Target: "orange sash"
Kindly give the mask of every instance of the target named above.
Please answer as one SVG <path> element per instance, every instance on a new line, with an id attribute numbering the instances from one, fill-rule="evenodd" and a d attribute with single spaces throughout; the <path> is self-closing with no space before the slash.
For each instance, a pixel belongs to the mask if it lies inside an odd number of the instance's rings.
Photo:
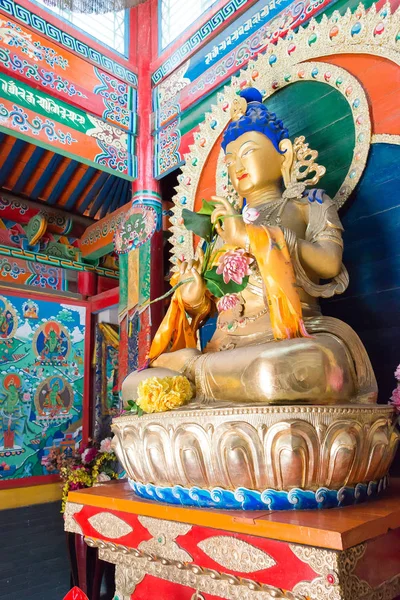
<path id="1" fill-rule="evenodd" d="M 252 253 L 255 257 L 265 286 L 270 312 L 270 319 L 275 340 L 289 339 L 296 337 L 308 337 L 302 317 L 301 303 L 297 289 L 295 275 L 283 232 L 279 227 L 247 225 L 246 227 L 249 238 Z"/>
<path id="2" fill-rule="evenodd" d="M 150 349 L 149 360 L 153 361 L 165 352 L 170 351 L 170 352 L 185 348 L 196 348 L 197 346 L 195 331 L 193 331 L 187 317 L 180 291 L 180 288 L 174 292 L 167 312 L 155 335 Z M 179 278 L 179 273 L 176 273 L 171 280 L 171 286 L 177 285 Z"/>
<path id="3" fill-rule="evenodd" d="M 289 339 L 296 337 L 308 337 L 302 317 L 301 304 L 296 285 L 295 275 L 289 253 L 282 230 L 278 227 L 268 227 L 252 225 L 246 225 L 252 253 L 257 261 L 266 290 L 268 301 L 272 328 L 275 340 Z M 192 325 L 189 323 L 179 289 L 172 296 L 170 306 L 153 340 L 149 355 L 150 362 L 154 360 L 166 351 L 173 351 L 185 348 L 197 348 L 196 331 L 199 319 L 195 320 Z M 177 272 L 171 280 L 172 287 L 178 282 L 179 275 Z"/>

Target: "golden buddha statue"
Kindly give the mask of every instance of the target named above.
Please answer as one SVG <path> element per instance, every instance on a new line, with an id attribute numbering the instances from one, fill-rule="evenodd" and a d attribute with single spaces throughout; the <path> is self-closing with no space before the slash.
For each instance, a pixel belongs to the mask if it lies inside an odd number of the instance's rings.
<path id="1" fill-rule="evenodd" d="M 238 196 L 236 202 L 217 196 L 213 197 L 211 220 L 220 239 L 217 255 L 213 265 L 226 283 L 230 281 L 240 287 L 240 291 L 217 298 L 210 293 L 204 277 L 204 255 L 199 247 L 196 260 L 178 262 L 174 283 L 181 284 L 173 296 L 170 308 L 154 339 L 150 354 L 151 369 L 130 374 L 122 385 L 124 400 L 135 399 L 137 384 L 146 377 L 185 374 L 196 387 L 195 404 L 282 404 L 325 404 L 372 403 L 376 401 L 377 385 L 367 353 L 355 332 L 343 322 L 321 315 L 318 298 L 342 293 L 348 285 L 348 274 L 342 263 L 342 227 L 335 202 L 315 186 L 326 170 L 315 162 L 317 152 L 310 150 L 301 136 L 292 143 L 284 126 L 262 103 L 262 95 L 255 89 L 249 88 L 242 91 L 233 104 L 230 124 L 224 133 L 222 145 L 231 183 Z M 218 313 L 216 332 L 202 353 L 197 347 L 196 332 L 215 309 Z"/>

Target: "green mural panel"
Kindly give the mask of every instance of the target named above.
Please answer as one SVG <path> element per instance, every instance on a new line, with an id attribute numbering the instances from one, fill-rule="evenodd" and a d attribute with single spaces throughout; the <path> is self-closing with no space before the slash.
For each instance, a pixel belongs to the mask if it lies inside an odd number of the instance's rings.
<path id="1" fill-rule="evenodd" d="M 16 296 L 0 295 L 0 488 L 3 481 L 47 475 L 46 458 L 52 447 L 60 447 L 67 451 L 81 442 L 84 401 L 84 363 L 86 319 L 86 310 L 84 306 L 40 300 L 33 300 Z"/>

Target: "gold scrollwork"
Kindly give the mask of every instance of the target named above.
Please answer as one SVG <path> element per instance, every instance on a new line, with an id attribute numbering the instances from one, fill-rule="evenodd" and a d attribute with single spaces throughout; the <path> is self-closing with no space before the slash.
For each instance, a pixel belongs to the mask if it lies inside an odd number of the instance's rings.
<path id="1" fill-rule="evenodd" d="M 116 586 L 122 600 L 129 600 L 128 594 L 133 592 L 137 584 L 148 574 L 169 581 L 193 588 L 198 593 L 206 593 L 230 600 L 305 600 L 305 597 L 268 585 L 244 578 L 210 569 L 191 563 L 183 563 L 179 561 L 166 559 L 158 556 L 148 554 L 138 549 L 134 549 L 97 539 L 85 538 L 86 543 L 91 547 L 98 547 L 100 559 L 117 565 Z"/>

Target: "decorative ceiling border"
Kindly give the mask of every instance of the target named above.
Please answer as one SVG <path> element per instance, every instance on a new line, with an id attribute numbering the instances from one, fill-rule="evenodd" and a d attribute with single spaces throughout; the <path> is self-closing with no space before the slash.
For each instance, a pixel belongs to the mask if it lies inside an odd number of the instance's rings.
<path id="1" fill-rule="evenodd" d="M 48 38 L 69 50 L 103 68 L 119 78 L 133 86 L 137 87 L 138 83 L 137 75 L 121 64 L 108 57 L 82 41 L 75 38 L 26 8 L 12 0 L 0 0 L 0 11 L 7 14 L 42 34 L 46 35 Z"/>
<path id="2" fill-rule="evenodd" d="M 197 48 L 208 38 L 225 22 L 229 19 L 241 8 L 247 4 L 251 0 L 231 0 L 226 4 L 215 14 L 207 21 L 181 46 L 156 70 L 152 76 L 152 82 L 155 86 L 167 75 L 171 72 Z"/>

